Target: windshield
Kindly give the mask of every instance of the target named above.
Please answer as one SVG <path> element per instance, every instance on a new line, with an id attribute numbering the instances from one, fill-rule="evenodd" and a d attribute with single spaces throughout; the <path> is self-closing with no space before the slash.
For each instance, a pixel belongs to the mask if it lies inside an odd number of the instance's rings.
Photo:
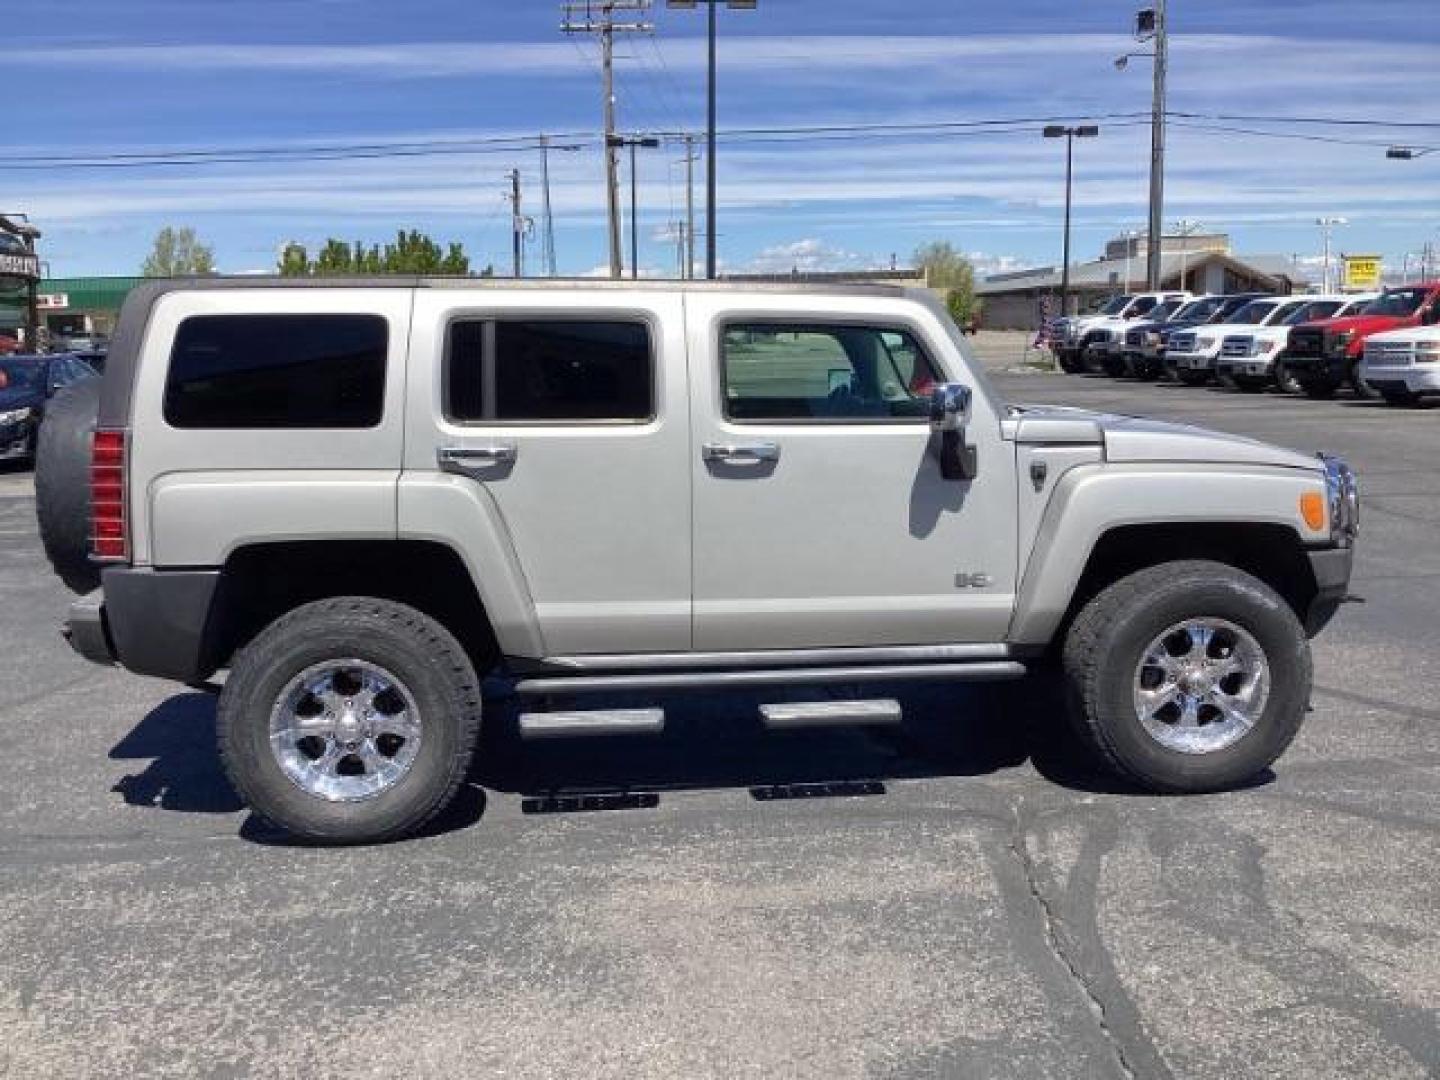
<path id="1" fill-rule="evenodd" d="M 1362 313 L 1367 316 L 1380 316 L 1404 318 L 1413 315 L 1428 295 L 1425 289 L 1399 289 L 1385 292 L 1365 308 Z"/>
<path id="2" fill-rule="evenodd" d="M 22 360 L 0 360 L 0 390 L 35 389 L 39 387 L 42 379 L 42 366 L 39 362 Z"/>
<path id="3" fill-rule="evenodd" d="M 1237 312 L 1242 310 L 1256 299 L 1252 297 L 1229 297 L 1223 300 L 1220 306 L 1209 321 L 1219 323 L 1229 323 L 1238 321 L 1231 317 Z"/>
<path id="4" fill-rule="evenodd" d="M 1287 325 L 1297 325 L 1307 322 L 1324 320 L 1331 318 L 1340 310 L 1341 302 L 1337 301 L 1319 301 L 1306 304 L 1283 319 L 1283 323 Z"/>
<path id="5" fill-rule="evenodd" d="M 1271 316 L 1267 317 L 1265 321 L 1267 325 L 1282 324 L 1291 316 L 1308 306 L 1306 301 L 1300 300 L 1295 300 L 1277 305 Z"/>
<path id="6" fill-rule="evenodd" d="M 1104 315 L 1117 315 L 1124 311 L 1132 298 L 1127 295 L 1114 297 L 1105 305 L 1100 309 L 1099 314 Z"/>
<path id="7" fill-rule="evenodd" d="M 1257 325 L 1263 323 L 1276 306 L 1274 301 L 1253 301 L 1240 308 L 1226 320 L 1231 323 L 1245 325 Z"/>
<path id="8" fill-rule="evenodd" d="M 1190 302 L 1181 307 L 1174 315 L 1174 321 L 1205 321 L 1211 318 L 1220 308 L 1224 301 L 1219 298 L 1209 298 Z"/>
<path id="9" fill-rule="evenodd" d="M 1167 321 L 1174 316 L 1177 311 L 1179 311 L 1182 305 L 1179 301 L 1168 301 L 1158 306 L 1150 312 L 1149 317 L 1152 321 L 1157 322 Z"/>

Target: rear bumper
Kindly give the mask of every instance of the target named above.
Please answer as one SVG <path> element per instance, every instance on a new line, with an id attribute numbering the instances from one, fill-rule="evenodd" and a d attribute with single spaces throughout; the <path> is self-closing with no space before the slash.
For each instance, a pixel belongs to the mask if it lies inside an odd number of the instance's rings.
<path id="1" fill-rule="evenodd" d="M 146 568 L 108 568 L 102 573 L 103 588 L 73 601 L 63 634 L 78 654 L 99 664 L 119 664 L 135 673 L 193 683 L 209 677 L 215 670 L 211 613 L 220 578 L 219 570 L 158 571 Z"/>
<path id="2" fill-rule="evenodd" d="M 1317 591 L 1305 614 L 1304 623 L 1306 633 L 1313 637 L 1329 623 L 1349 594 L 1354 552 L 1353 546 L 1311 550 L 1308 555 L 1317 586 Z"/>

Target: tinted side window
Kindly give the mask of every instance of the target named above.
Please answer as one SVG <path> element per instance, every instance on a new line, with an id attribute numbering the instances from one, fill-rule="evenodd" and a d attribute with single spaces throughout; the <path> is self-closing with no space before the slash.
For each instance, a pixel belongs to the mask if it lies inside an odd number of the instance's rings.
<path id="1" fill-rule="evenodd" d="M 721 343 L 726 417 L 738 420 L 876 420 L 922 418 L 928 416 L 928 395 L 936 380 L 934 368 L 918 342 L 906 331 L 860 326 L 755 324 L 732 324 L 724 330 Z"/>
<path id="2" fill-rule="evenodd" d="M 511 320 L 455 321 L 449 331 L 446 415 L 461 422 L 645 421 L 654 416 L 654 379 L 649 326 L 636 320 L 523 319 Z"/>
<path id="3" fill-rule="evenodd" d="M 212 315 L 191 317 L 181 322 L 173 345 L 165 397 L 165 419 L 176 428 L 368 428 L 379 424 L 383 409 L 388 327 L 384 317 L 361 314 L 279 314 L 275 315 Z"/>

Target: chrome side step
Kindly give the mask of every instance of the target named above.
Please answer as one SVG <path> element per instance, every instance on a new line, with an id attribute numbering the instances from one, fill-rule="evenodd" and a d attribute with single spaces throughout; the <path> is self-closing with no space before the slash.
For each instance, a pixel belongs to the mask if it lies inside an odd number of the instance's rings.
<path id="1" fill-rule="evenodd" d="M 575 675 L 525 677 L 515 683 L 514 691 L 521 695 L 649 690 L 734 689 L 784 685 L 897 681 L 996 681 L 1022 678 L 1026 673 L 1025 664 L 1014 661 L 874 665 L 855 667 L 826 667 L 697 672 L 670 672 L 583 676 Z"/>
<path id="2" fill-rule="evenodd" d="M 903 718 L 900 703 L 893 699 L 862 700 L 769 704 L 760 705 L 761 718 L 767 728 L 786 729 L 825 726 L 899 724 Z"/>
<path id="3" fill-rule="evenodd" d="M 665 724 L 664 712 L 660 709 L 634 709 L 630 710 L 601 710 L 531 713 L 520 714 L 519 729 L 522 737 L 528 739 L 562 738 L 610 735 L 651 735 L 663 732 Z"/>

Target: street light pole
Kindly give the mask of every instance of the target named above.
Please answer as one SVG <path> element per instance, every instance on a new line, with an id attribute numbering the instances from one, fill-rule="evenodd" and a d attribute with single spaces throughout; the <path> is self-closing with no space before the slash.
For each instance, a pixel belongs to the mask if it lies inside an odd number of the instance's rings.
<path id="1" fill-rule="evenodd" d="M 638 278 L 638 220 L 636 148 L 657 148 L 661 141 L 654 136 L 631 136 L 616 136 L 609 140 L 610 147 L 615 149 L 622 148 L 629 148 L 630 176 L 630 275 L 632 279 Z"/>
<path id="2" fill-rule="evenodd" d="M 1070 127 L 1062 125 L 1048 125 L 1041 131 L 1045 138 L 1066 138 L 1065 202 L 1063 241 L 1061 295 L 1061 316 L 1069 316 L 1072 205 L 1073 197 L 1073 138 L 1092 138 L 1098 136 L 1099 128 L 1093 125 Z"/>
<path id="3" fill-rule="evenodd" d="M 1322 217 L 1316 219 L 1316 225 L 1322 229 L 1323 237 L 1323 290 L 1326 294 L 1332 291 L 1332 231 L 1335 226 L 1348 225 L 1348 219 L 1341 217 Z"/>
<path id="4" fill-rule="evenodd" d="M 717 275 L 717 230 L 716 226 L 717 176 L 716 132 L 717 126 L 717 5 L 723 3 L 729 9 L 754 10 L 758 0 L 666 0 L 669 8 L 692 9 L 700 2 L 707 6 L 707 157 L 706 180 L 706 278 L 714 280 Z"/>

